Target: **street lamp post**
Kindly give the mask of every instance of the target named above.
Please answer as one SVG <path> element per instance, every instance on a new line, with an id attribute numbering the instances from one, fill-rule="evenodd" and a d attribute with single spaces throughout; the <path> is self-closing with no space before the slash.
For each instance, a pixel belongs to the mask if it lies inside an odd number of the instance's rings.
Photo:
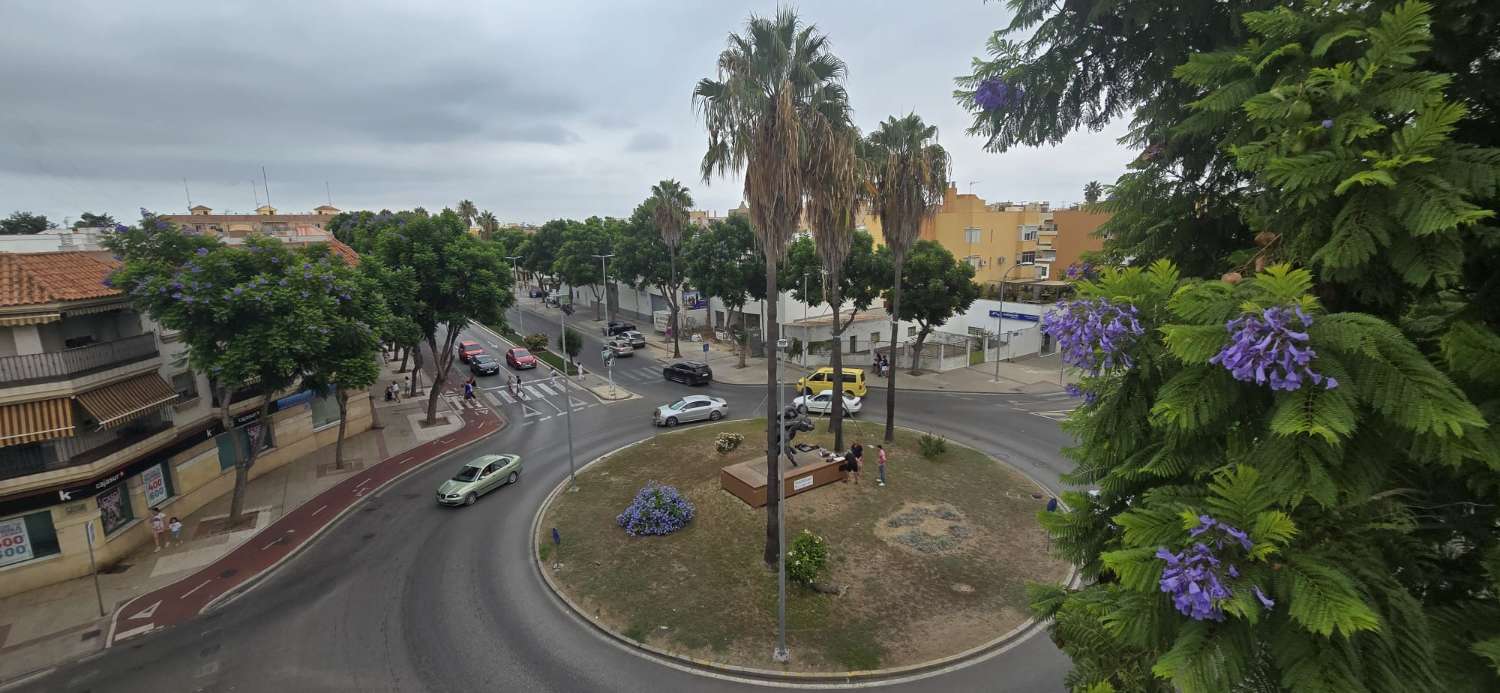
<path id="1" fill-rule="evenodd" d="M 1000 283 L 1000 292 L 1001 314 L 997 319 L 997 338 L 1003 335 L 1003 326 L 1005 302 L 1005 291 L 1007 279 L 1010 272 L 1018 267 L 1027 267 L 1034 266 L 1036 262 L 1022 262 L 1011 265 L 1002 275 Z M 995 365 L 995 373 L 994 382 L 999 384 L 1000 378 L 1000 357 L 997 343 L 997 351 Z M 1007 338 L 1007 354 L 1010 354 L 1009 341 Z"/>
<path id="2" fill-rule="evenodd" d="M 576 477 L 573 438 L 572 415 L 572 401 L 567 373 L 569 359 L 566 346 L 566 315 L 572 311 L 572 304 L 571 300 L 566 304 L 559 305 L 560 324 L 559 343 L 559 349 L 564 359 L 564 373 L 562 379 L 562 387 L 565 397 L 567 435 L 568 439 L 569 479 L 570 489 L 576 489 Z M 571 286 L 569 295 L 571 299 Z"/>
<path id="3" fill-rule="evenodd" d="M 778 359 L 777 364 L 778 396 L 776 415 L 779 429 L 776 454 L 776 478 L 778 502 L 777 508 L 778 526 L 778 643 L 772 657 L 775 661 L 783 663 L 789 661 L 789 652 L 786 642 L 786 557 L 787 549 L 785 541 L 785 501 L 784 468 L 782 457 L 787 446 L 787 430 L 785 412 L 784 373 L 784 359 Z M 784 336 L 778 340 L 777 348 L 784 353 L 790 344 Z"/>
<path id="4" fill-rule="evenodd" d="M 807 364 L 807 353 L 810 347 L 810 330 L 807 323 L 808 315 L 808 273 L 804 272 L 802 276 L 803 280 L 802 292 L 804 307 L 804 320 L 802 328 L 804 338 L 804 342 L 801 355 L 802 365 L 805 368 Z"/>
<path id="5" fill-rule="evenodd" d="M 609 309 L 608 284 L 608 278 L 606 264 L 606 259 L 614 257 L 613 253 L 608 254 L 594 254 L 593 257 L 601 260 L 601 274 L 603 278 L 605 308 L 604 306 L 605 321 L 608 321 L 610 317 Z"/>
<path id="6" fill-rule="evenodd" d="M 517 302 L 518 328 L 520 334 L 524 336 L 524 308 L 523 310 Z M 513 285 L 514 286 L 519 276 L 517 263 L 521 256 L 507 256 L 505 257 L 513 262 Z"/>

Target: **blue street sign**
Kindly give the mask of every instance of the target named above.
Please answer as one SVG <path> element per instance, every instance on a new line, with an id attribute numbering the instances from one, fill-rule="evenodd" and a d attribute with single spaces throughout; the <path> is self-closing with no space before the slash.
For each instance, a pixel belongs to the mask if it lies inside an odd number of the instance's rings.
<path id="1" fill-rule="evenodd" d="M 1032 322 L 1039 322 L 1040 316 L 1036 315 L 1015 312 L 995 310 L 988 310 L 989 317 L 994 318 L 1000 318 Z"/>
<path id="2" fill-rule="evenodd" d="M 702 344 L 702 349 L 705 354 L 709 353 L 710 348 L 709 344 L 705 342 L 705 343 Z"/>
<path id="3" fill-rule="evenodd" d="M 560 545 L 561 541 L 560 536 L 558 529 L 554 527 L 552 530 L 552 538 L 555 545 Z"/>

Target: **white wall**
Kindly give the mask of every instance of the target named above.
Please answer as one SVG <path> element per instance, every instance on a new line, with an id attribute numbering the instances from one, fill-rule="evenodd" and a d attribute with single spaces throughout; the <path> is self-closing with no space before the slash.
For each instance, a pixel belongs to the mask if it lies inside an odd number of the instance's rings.
<path id="1" fill-rule="evenodd" d="M 1055 306 L 1048 303 L 1044 305 L 984 299 L 978 299 L 964 313 L 957 315 L 939 327 L 938 331 L 967 336 L 970 327 L 977 327 L 991 334 L 997 333 L 1002 327 L 1001 321 L 988 315 L 993 310 L 1039 316 L 1052 310 Z M 1005 319 L 1003 323 L 1003 331 L 1010 334 L 1006 336 L 999 348 L 998 358 L 1006 359 L 1039 353 L 1043 339 L 1039 329 L 1039 322 Z M 993 360 L 994 353 L 987 356 L 987 360 Z"/>

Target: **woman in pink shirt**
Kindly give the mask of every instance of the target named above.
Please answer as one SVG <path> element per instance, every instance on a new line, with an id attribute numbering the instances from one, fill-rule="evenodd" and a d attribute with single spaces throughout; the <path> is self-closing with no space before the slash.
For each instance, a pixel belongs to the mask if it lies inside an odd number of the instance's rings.
<path id="1" fill-rule="evenodd" d="M 878 453 L 878 470 L 879 486 L 885 486 L 886 472 L 887 454 L 882 445 L 877 445 Z"/>

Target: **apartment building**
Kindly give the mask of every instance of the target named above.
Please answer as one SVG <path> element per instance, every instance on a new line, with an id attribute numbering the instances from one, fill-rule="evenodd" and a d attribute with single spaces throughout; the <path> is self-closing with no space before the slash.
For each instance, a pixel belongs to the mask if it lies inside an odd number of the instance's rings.
<path id="1" fill-rule="evenodd" d="M 108 567 L 151 538 L 144 520 L 153 506 L 182 517 L 232 489 L 236 449 L 231 436 L 247 436 L 246 428 L 270 425 L 270 434 L 251 476 L 261 475 L 337 439 L 337 402 L 308 392 L 274 393 L 269 422 L 258 421 L 264 394 L 252 386 L 230 395 L 234 429 L 226 433 L 219 420 L 214 392 L 204 376 L 189 369 L 179 334 L 160 328 L 130 307 L 123 292 L 102 283 L 119 264 L 104 252 L 58 251 L 0 254 L 0 597 L 89 574 L 88 529 L 92 527 L 98 565 Z M 349 433 L 366 430 L 371 419 L 368 397 L 350 400 Z"/>
<path id="2" fill-rule="evenodd" d="M 991 204 L 974 194 L 959 194 L 955 185 L 949 185 L 940 208 L 934 217 L 922 226 L 920 239 L 937 241 L 957 257 L 975 267 L 975 282 L 982 284 L 995 284 L 1002 281 L 1041 282 L 1059 280 L 1065 268 L 1085 251 L 1102 249 L 1102 240 L 1088 235 L 1107 219 L 1108 215 L 1072 210 L 1053 210 L 1045 203 Z"/>
<path id="3" fill-rule="evenodd" d="M 269 205 L 263 205 L 257 208 L 254 214 L 214 214 L 212 208 L 202 205 L 195 205 L 187 215 L 161 215 L 160 218 L 186 229 L 191 229 L 201 233 L 213 233 L 226 238 L 240 238 L 257 233 L 274 236 L 322 236 L 327 223 L 341 210 L 330 205 L 323 205 L 306 214 L 280 214 L 276 208 Z"/>

